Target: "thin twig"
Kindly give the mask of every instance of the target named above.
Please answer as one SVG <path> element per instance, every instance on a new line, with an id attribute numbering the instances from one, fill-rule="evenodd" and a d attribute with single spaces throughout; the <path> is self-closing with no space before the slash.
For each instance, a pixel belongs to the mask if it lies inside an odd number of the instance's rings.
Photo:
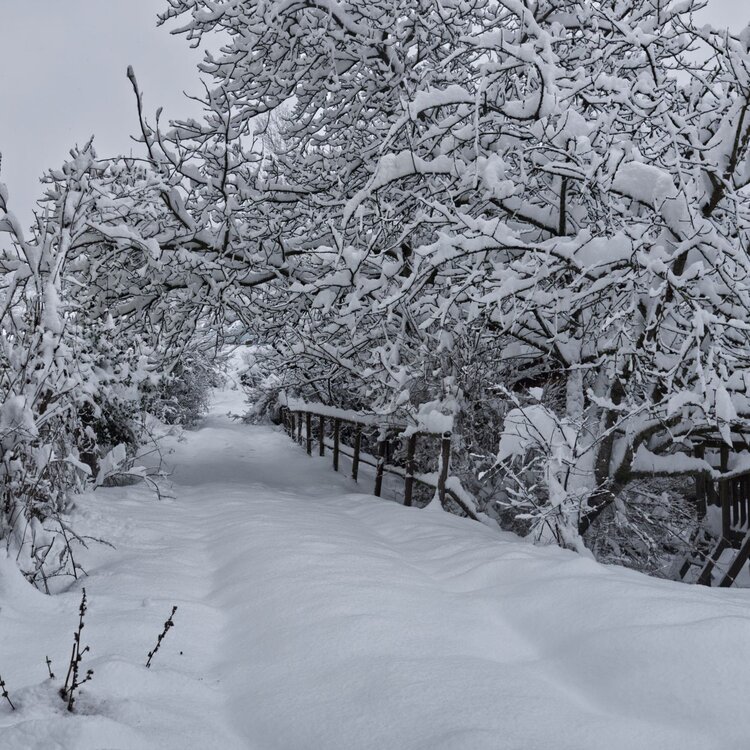
<path id="1" fill-rule="evenodd" d="M 163 640 L 170 628 L 174 626 L 173 618 L 177 610 L 177 606 L 176 605 L 172 607 L 171 614 L 164 624 L 164 628 L 158 637 L 156 645 L 153 650 L 148 652 L 148 659 L 145 666 L 149 669 L 152 659 L 158 651 Z"/>
<path id="2" fill-rule="evenodd" d="M 60 696 L 67 701 L 67 708 L 70 713 L 74 710 L 75 692 L 80 686 L 92 679 L 94 673 L 92 669 L 88 669 L 84 678 L 79 681 L 79 668 L 84 654 L 90 650 L 89 646 L 81 647 L 81 633 L 84 626 L 84 619 L 87 609 L 87 601 L 85 588 L 83 588 L 81 602 L 79 606 L 79 624 L 74 636 L 74 640 L 69 667 L 64 686 L 60 691 Z"/>
<path id="3" fill-rule="evenodd" d="M 12 710 L 16 711 L 15 707 L 10 698 L 4 681 L 0 675 L 0 688 L 2 697 L 7 701 L 10 706 Z"/>

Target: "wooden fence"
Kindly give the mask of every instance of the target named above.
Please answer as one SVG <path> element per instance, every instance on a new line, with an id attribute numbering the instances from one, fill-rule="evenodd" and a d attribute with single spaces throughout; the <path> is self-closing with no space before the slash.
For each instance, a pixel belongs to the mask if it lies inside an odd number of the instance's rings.
<path id="1" fill-rule="evenodd" d="M 382 495 L 385 474 L 396 476 L 403 480 L 403 503 L 408 506 L 413 505 L 415 482 L 433 490 L 444 508 L 448 498 L 468 517 L 479 520 L 471 506 L 448 486 L 452 436 L 450 432 L 408 431 L 407 425 L 380 421 L 376 417 L 358 416 L 332 409 L 324 411 L 307 404 L 295 408 L 281 406 L 281 420 L 290 437 L 305 448 L 309 456 L 315 451 L 323 458 L 330 449 L 333 469 L 340 472 L 342 454 L 351 459 L 351 478 L 359 482 L 361 464 L 370 465 L 375 471 L 373 494 Z M 710 554 L 701 554 L 698 583 L 711 585 L 713 569 L 726 549 L 737 549 L 737 554 L 719 581 L 719 587 L 731 586 L 750 557 L 750 471 L 714 480 L 700 474 L 696 479 L 696 496 L 699 516 L 704 516 L 708 506 L 719 506 L 721 510 L 721 535 Z M 438 469 L 434 475 L 417 473 L 415 465 L 419 440 L 439 440 L 437 453 Z M 376 454 L 372 456 L 362 451 L 362 437 L 364 429 L 377 430 Z M 404 467 L 389 462 L 394 442 L 404 440 L 405 444 Z M 342 437 L 342 425 L 348 425 L 353 438 L 350 444 Z M 721 471 L 726 471 L 728 450 L 721 447 Z M 683 578 L 693 561 L 687 561 L 679 572 Z M 702 448 L 696 455 L 704 456 Z M 330 438 L 325 434 L 328 425 Z"/>
<path id="2" fill-rule="evenodd" d="M 736 549 L 737 553 L 719 581 L 719 587 L 727 587 L 732 585 L 750 558 L 750 472 L 744 472 L 714 480 L 702 475 L 696 479 L 696 486 L 699 515 L 704 515 L 707 508 L 711 506 L 719 506 L 721 513 L 721 535 L 709 555 L 702 556 L 700 573 L 696 583 L 711 585 L 713 571 L 726 549 Z M 687 562 L 680 571 L 681 578 L 685 576 L 689 566 Z M 722 469 L 726 470 L 726 460 L 722 456 Z"/>
<path id="3" fill-rule="evenodd" d="M 393 475 L 403 480 L 403 505 L 412 506 L 414 499 L 415 482 L 435 491 L 443 508 L 448 498 L 468 517 L 478 521 L 476 513 L 460 495 L 448 486 L 452 436 L 450 432 L 408 432 L 406 425 L 391 422 L 379 423 L 375 417 L 342 416 L 314 409 L 308 404 L 304 409 L 283 406 L 281 412 L 282 423 L 290 437 L 305 448 L 308 455 L 313 455 L 314 449 L 320 457 L 327 455 L 325 450 L 331 450 L 333 470 L 340 471 L 341 455 L 347 456 L 351 461 L 351 478 L 359 482 L 360 464 L 372 466 L 375 471 L 373 492 L 377 497 L 382 495 L 384 474 Z M 440 442 L 437 452 L 438 468 L 434 481 L 429 474 L 418 474 L 415 466 L 419 441 L 427 439 Z M 362 451 L 362 436 L 365 429 L 378 430 L 378 436 L 375 457 Z M 389 462 L 394 442 L 405 440 L 405 459 L 403 467 Z M 342 425 L 348 425 L 353 438 L 351 444 L 344 441 L 342 434 Z M 329 427 L 330 441 L 325 435 Z"/>

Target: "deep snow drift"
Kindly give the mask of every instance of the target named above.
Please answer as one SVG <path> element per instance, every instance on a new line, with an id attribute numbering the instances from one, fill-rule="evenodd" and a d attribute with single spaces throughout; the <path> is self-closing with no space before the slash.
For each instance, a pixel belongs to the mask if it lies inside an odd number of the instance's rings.
<path id="1" fill-rule="evenodd" d="M 335 750 L 618 750 L 728 750 L 750 746 L 750 591 L 714 590 L 655 580 L 556 549 L 534 547 L 489 528 L 433 510 L 410 509 L 357 492 L 355 484 L 331 471 L 327 460 L 309 458 L 278 429 L 243 426 L 220 415 L 231 405 L 225 397 L 203 427 L 174 446 L 172 485 L 161 502 L 146 486 L 100 490 L 80 502 L 78 528 L 111 541 L 117 550 L 95 545 L 80 558 L 91 575 L 63 594 L 48 598 L 26 586 L 11 561 L 0 556 L 0 671 L 18 711 L 0 702 L 0 747 L 4 750 L 168 749 Z M 87 588 L 90 607 L 82 639 L 92 647 L 83 664 L 95 668 L 94 679 L 82 688 L 78 715 L 68 715 L 46 675 L 45 656 L 49 654 L 58 677 L 64 677 L 82 584 Z M 150 671 L 143 666 L 173 603 L 180 607 Z"/>

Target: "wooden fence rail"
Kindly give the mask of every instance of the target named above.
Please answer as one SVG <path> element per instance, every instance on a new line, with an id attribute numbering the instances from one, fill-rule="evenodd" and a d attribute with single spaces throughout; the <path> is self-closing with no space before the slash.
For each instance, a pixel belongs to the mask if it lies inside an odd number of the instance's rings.
<path id="1" fill-rule="evenodd" d="M 415 432 L 408 433 L 406 437 L 406 460 L 404 468 L 388 463 L 388 457 L 393 435 L 403 433 L 407 426 L 391 422 L 379 425 L 374 419 L 365 417 L 358 419 L 354 416 L 340 416 L 307 409 L 293 409 L 283 405 L 281 412 L 282 422 L 289 436 L 299 444 L 304 444 L 308 456 L 313 454 L 313 420 L 317 421 L 318 455 L 325 456 L 326 448 L 331 448 L 333 470 L 340 471 L 340 456 L 344 455 L 351 459 L 351 478 L 358 482 L 360 465 L 365 464 L 375 468 L 374 495 L 382 496 L 384 475 L 398 476 L 404 483 L 404 505 L 413 505 L 415 482 L 435 490 L 440 503 L 444 508 L 448 497 L 470 518 L 479 520 L 474 510 L 455 492 L 448 485 L 451 450 L 451 433 Z M 440 439 L 437 478 L 434 483 L 428 475 L 419 475 L 414 468 L 419 438 Z M 363 426 L 378 429 L 377 455 L 370 460 L 361 451 Z M 351 446 L 342 440 L 342 424 L 352 425 L 353 439 Z M 326 424 L 332 425 L 332 442 L 326 443 Z"/>
<path id="2" fill-rule="evenodd" d="M 705 475 L 697 478 L 696 485 L 699 517 L 704 516 L 708 506 L 719 506 L 721 514 L 721 533 L 710 553 L 700 555 L 701 570 L 697 579 L 698 584 L 711 585 L 715 568 L 726 551 L 730 549 L 737 550 L 729 566 L 718 580 L 719 587 L 727 587 L 732 585 L 750 558 L 750 472 L 743 472 L 713 480 Z M 680 571 L 680 576 L 684 578 L 690 564 L 687 560 Z M 722 456 L 722 469 L 726 471 L 726 459 Z"/>
<path id="3" fill-rule="evenodd" d="M 720 507 L 721 513 L 721 534 L 727 541 L 737 543 L 750 531 L 750 471 L 714 479 L 702 474 L 696 481 L 697 498 L 700 516 L 705 515 L 705 508 L 712 506 Z"/>

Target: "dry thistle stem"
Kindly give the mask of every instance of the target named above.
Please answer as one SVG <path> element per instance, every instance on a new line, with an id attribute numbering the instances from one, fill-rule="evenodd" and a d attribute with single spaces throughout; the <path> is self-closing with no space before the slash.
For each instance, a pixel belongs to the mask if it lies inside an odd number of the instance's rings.
<path id="1" fill-rule="evenodd" d="M 7 701 L 10 706 L 12 710 L 16 710 L 14 705 L 11 700 L 4 681 L 0 675 L 0 689 L 2 697 Z"/>
<path id="2" fill-rule="evenodd" d="M 91 680 L 94 673 L 92 669 L 88 669 L 84 678 L 79 680 L 80 664 L 84 654 L 90 650 L 89 646 L 81 647 L 81 632 L 84 626 L 84 619 L 87 609 L 87 601 L 85 588 L 83 588 L 81 602 L 79 606 L 79 624 L 74 636 L 74 640 L 69 667 L 64 686 L 60 691 L 60 695 L 67 703 L 68 711 L 72 712 L 74 708 L 76 690 L 83 684 Z"/>
<path id="3" fill-rule="evenodd" d="M 173 618 L 177 610 L 177 606 L 173 606 L 169 617 L 164 624 L 164 628 L 158 637 L 156 645 L 153 650 L 148 652 L 148 659 L 146 663 L 146 667 L 149 668 L 153 657 L 157 653 L 164 638 L 169 629 L 174 626 Z"/>

